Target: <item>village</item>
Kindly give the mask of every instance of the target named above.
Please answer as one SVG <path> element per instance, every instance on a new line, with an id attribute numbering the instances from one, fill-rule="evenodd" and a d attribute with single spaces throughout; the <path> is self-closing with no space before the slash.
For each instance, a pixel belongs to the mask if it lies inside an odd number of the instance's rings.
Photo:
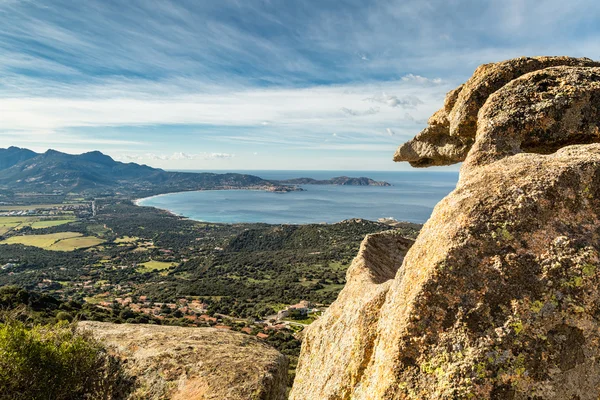
<path id="1" fill-rule="evenodd" d="M 271 333 L 287 330 L 294 332 L 300 331 L 325 312 L 325 307 L 315 307 L 309 302 L 305 300 L 293 305 L 288 306 L 274 315 L 268 316 L 261 320 L 250 318 L 240 318 L 218 313 L 210 315 L 207 304 L 197 300 L 189 300 L 185 298 L 181 298 L 175 303 L 152 302 L 145 296 L 134 297 L 130 296 L 125 298 L 119 297 L 115 298 L 113 302 L 107 301 L 100 302 L 97 306 L 107 309 L 112 308 L 115 303 L 124 308 L 128 308 L 137 313 L 142 313 L 157 319 L 174 318 L 184 319 L 188 326 L 203 327 L 208 326 L 217 329 L 239 331 L 250 335 L 254 335 L 261 339 L 267 339 Z"/>
<path id="2" fill-rule="evenodd" d="M 296 304 L 286 306 L 275 314 L 265 316 L 263 319 L 247 318 L 239 318 L 221 313 L 211 312 L 208 304 L 198 299 L 180 298 L 173 303 L 155 302 L 145 295 L 136 296 L 131 294 L 133 287 L 126 283 L 120 284 L 112 284 L 90 280 L 78 282 L 71 282 L 68 286 L 50 279 L 44 279 L 36 285 L 38 290 L 43 291 L 53 290 L 55 293 L 64 294 L 65 290 L 69 292 L 76 291 L 87 295 L 83 300 L 105 310 L 120 309 L 125 320 L 132 315 L 129 311 L 148 316 L 148 321 L 159 320 L 171 324 L 175 323 L 186 326 L 201 327 L 210 327 L 223 330 L 234 330 L 266 340 L 272 334 L 283 331 L 294 334 L 301 331 L 325 312 L 327 307 L 321 304 L 313 304 L 305 299 Z"/>

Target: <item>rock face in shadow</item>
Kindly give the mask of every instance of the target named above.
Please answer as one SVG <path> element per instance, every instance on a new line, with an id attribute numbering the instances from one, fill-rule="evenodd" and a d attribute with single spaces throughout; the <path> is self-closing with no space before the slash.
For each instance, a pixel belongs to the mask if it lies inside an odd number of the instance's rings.
<path id="1" fill-rule="evenodd" d="M 285 356 L 253 337 L 237 333 L 209 328 L 190 328 L 149 325 L 116 324 L 96 322 L 80 322 L 78 327 L 92 331 L 95 338 L 100 339 L 112 349 L 124 362 L 126 374 L 135 378 L 135 387 L 130 399 L 215 400 L 229 399 L 234 400 L 282 400 L 286 398 L 288 366 L 288 362 Z"/>
<path id="2" fill-rule="evenodd" d="M 600 147 L 599 143 L 600 71 L 592 61 L 563 58 L 534 58 L 551 64 L 523 74 L 515 67 L 533 59 L 519 59 L 479 68 L 467 84 L 448 95 L 451 111 L 465 98 L 477 99 L 477 111 L 465 105 L 441 118 L 438 111 L 431 119 L 446 119 L 445 142 L 425 143 L 431 151 L 425 155 L 422 134 L 401 147 L 396 157 L 421 165 L 437 165 L 465 160 L 457 188 L 438 204 L 400 266 L 385 259 L 399 252 L 400 245 L 384 242 L 376 250 L 381 270 L 398 270 L 392 279 L 379 286 L 349 271 L 347 288 L 318 324 L 310 327 L 302 351 L 291 399 L 472 399 L 599 399 L 600 393 Z M 446 150 L 456 137 L 466 149 L 458 157 Z M 480 96 L 461 94 L 470 86 L 483 88 Z M 501 85 L 491 71 L 507 71 Z M 364 254 L 359 254 L 354 265 L 369 264 Z M 400 154 L 410 147 L 416 156 L 410 160 Z M 475 131 L 467 115 L 477 115 Z"/>

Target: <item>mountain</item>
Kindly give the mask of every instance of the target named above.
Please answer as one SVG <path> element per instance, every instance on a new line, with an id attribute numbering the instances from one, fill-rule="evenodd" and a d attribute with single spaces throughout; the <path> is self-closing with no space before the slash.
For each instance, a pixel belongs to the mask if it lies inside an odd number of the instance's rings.
<path id="1" fill-rule="evenodd" d="M 12 167 L 20 162 L 36 157 L 38 154 L 30 150 L 16 147 L 10 147 L 7 149 L 0 149 L 0 170 Z"/>
<path id="2" fill-rule="evenodd" d="M 351 177 L 343 176 L 335 177 L 328 180 L 318 180 L 311 178 L 298 178 L 286 180 L 274 181 L 280 184 L 289 185 L 341 185 L 364 186 L 391 186 L 388 182 L 382 181 L 376 181 L 372 179 L 364 177 L 355 178 Z"/>
<path id="3" fill-rule="evenodd" d="M 225 174 L 170 172 L 144 165 L 119 162 L 97 151 L 76 155 L 67 154 L 53 150 L 40 154 L 28 150 L 13 147 L 0 150 L 0 190 L 42 193 L 72 192 L 85 193 L 118 193 L 138 196 L 180 191 L 210 189 L 252 188 L 276 191 L 287 191 L 296 189 L 267 181 L 255 176 L 230 173 Z"/>

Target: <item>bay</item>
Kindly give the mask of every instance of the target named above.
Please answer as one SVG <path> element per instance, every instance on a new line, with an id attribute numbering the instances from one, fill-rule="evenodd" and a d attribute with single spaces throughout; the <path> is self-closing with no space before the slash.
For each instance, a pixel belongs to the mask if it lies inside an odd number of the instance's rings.
<path id="1" fill-rule="evenodd" d="M 305 191 L 283 193 L 249 190 L 215 190 L 166 194 L 139 200 L 137 204 L 167 210 L 177 215 L 200 221 L 224 223 L 258 223 L 283 224 L 333 223 L 352 218 L 360 218 L 374 220 L 381 218 L 393 218 L 400 221 L 423 223 L 428 219 L 435 205 L 444 197 L 453 190 L 458 179 L 458 172 L 356 171 L 207 171 L 220 173 L 235 172 L 255 175 L 265 179 L 280 180 L 293 178 L 308 177 L 321 180 L 339 176 L 365 177 L 386 181 L 392 185 L 388 187 L 364 186 L 301 185 Z"/>

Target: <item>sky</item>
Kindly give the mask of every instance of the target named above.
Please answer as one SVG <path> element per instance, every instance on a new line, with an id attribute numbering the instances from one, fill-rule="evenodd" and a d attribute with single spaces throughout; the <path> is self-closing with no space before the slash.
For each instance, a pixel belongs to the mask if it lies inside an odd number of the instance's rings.
<path id="1" fill-rule="evenodd" d="M 442 105 L 445 93 L 467 80 L 478 65 L 520 56 L 555 55 L 600 58 L 600 3 L 596 0 L 247 0 L 85 0 L 0 0 L 0 147 L 19 146 L 42 152 L 50 148 L 70 153 L 99 150 L 120 161 L 141 163 L 168 169 L 225 170 L 408 170 L 408 164 L 391 162 L 395 148 L 423 129 L 429 116 Z"/>

